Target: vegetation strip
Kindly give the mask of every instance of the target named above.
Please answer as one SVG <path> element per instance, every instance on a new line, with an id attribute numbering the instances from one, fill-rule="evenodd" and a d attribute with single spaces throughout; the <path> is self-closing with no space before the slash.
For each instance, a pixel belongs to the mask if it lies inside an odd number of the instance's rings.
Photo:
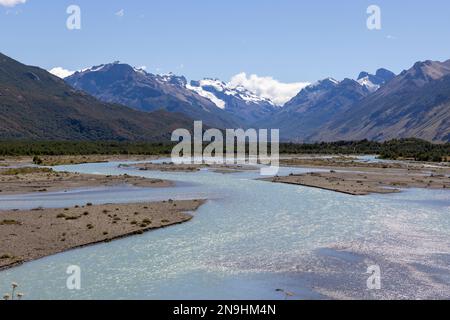
<path id="1" fill-rule="evenodd" d="M 359 141 L 343 141 L 337 142 L 304 144 L 290 143 L 280 143 L 280 154 L 343 154 L 347 155 L 370 154 L 378 155 L 385 159 L 410 159 L 418 161 L 432 161 L 437 162 L 450 160 L 450 143 L 442 144 L 434 144 L 423 140 L 415 139 L 402 139 L 383 142 L 377 142 L 365 140 Z M 39 162 L 39 156 L 66 155 L 170 155 L 175 144 L 168 142 L 162 142 L 156 143 L 148 142 L 104 141 L 5 141 L 0 141 L 0 156 L 36 156 L 36 161 Z"/>

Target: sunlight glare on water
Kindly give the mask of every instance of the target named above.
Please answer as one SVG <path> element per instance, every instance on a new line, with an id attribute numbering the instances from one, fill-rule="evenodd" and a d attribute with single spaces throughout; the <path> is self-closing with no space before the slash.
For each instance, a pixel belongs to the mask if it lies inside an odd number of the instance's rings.
<path id="1" fill-rule="evenodd" d="M 74 250 L 35 261 L 0 273 L 0 290 L 11 281 L 18 281 L 28 298 L 45 299 L 64 299 L 68 298 L 97 299 L 282 299 L 276 288 L 288 289 L 296 293 L 298 298 L 323 298 L 323 291 L 313 289 L 312 284 L 322 279 L 317 275 L 322 271 L 333 275 L 333 268 L 340 268 L 340 261 L 316 259 L 322 248 L 334 248 L 356 243 L 366 244 L 372 241 L 380 248 L 391 239 L 386 234 L 399 220 L 403 227 L 415 222 L 422 223 L 429 234 L 439 233 L 446 240 L 450 238 L 448 217 L 450 210 L 450 193 L 414 190 L 394 195 L 380 195 L 357 197 L 311 188 L 258 181 L 258 172 L 222 174 L 205 171 L 193 173 L 179 173 L 140 171 L 130 168 L 118 168 L 118 162 L 59 167 L 58 170 L 100 174 L 129 174 L 177 181 L 176 187 L 162 189 L 143 189 L 124 186 L 113 188 L 6 197 L 0 198 L 3 208 L 63 207 L 87 203 L 110 203 L 156 201 L 171 199 L 210 199 L 195 214 L 195 218 L 187 223 L 107 243 Z M 82 270 L 82 291 L 71 291 L 66 288 L 66 268 L 70 265 L 79 265 Z M 354 283 L 352 289 L 355 295 L 366 290 L 364 281 Z M 356 263 L 354 268 L 363 268 L 346 271 L 361 274 L 365 273 L 364 264 Z M 303 169 L 283 168 L 281 174 L 304 172 Z M 334 279 L 336 290 L 339 290 L 339 279 Z M 391 237 L 398 236 L 396 230 Z"/>

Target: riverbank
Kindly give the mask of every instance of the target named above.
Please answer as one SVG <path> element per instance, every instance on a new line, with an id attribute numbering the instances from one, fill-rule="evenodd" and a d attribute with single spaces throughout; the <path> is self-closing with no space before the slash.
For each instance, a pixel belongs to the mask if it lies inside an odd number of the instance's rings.
<path id="1" fill-rule="evenodd" d="M 36 157 L 35 162 L 39 162 L 39 165 L 49 166 L 70 165 L 77 164 L 96 163 L 117 162 L 138 161 L 151 160 L 155 160 L 160 158 L 160 156 L 144 155 L 72 155 L 70 156 L 44 156 Z"/>
<path id="2" fill-rule="evenodd" d="M 130 167 L 135 168 L 141 171 L 150 171 L 173 172 L 197 172 L 203 169 L 207 169 L 213 172 L 220 173 L 230 173 L 241 172 L 245 171 L 258 170 L 258 167 L 249 165 L 225 164 L 177 164 L 170 162 L 163 163 L 144 163 L 129 165 L 121 165 L 121 167 Z"/>
<path id="3" fill-rule="evenodd" d="M 0 270 L 12 267 L 30 261 L 72 249 L 138 234 L 148 231 L 190 221 L 193 216 L 189 213 L 198 209 L 205 202 L 201 200 L 176 201 L 170 201 L 132 204 L 116 204 L 94 205 L 88 204 L 71 208 L 53 209 L 40 209 L 21 211 L 0 211 Z"/>
<path id="4" fill-rule="evenodd" d="M 366 195 L 374 193 L 380 193 L 380 194 L 400 192 L 401 189 L 408 188 L 441 189 L 450 189 L 450 179 L 448 174 L 439 173 L 441 174 L 431 173 L 427 170 L 396 169 L 368 167 L 357 167 L 363 170 L 352 171 L 345 167 L 335 167 L 328 172 L 313 172 L 302 174 L 294 174 L 284 177 L 275 177 L 262 180 L 278 183 L 290 184 L 323 189 L 353 195 Z M 437 171 L 441 172 L 445 169 L 440 168 L 430 171 Z M 317 165 L 316 169 L 323 168 Z"/>
<path id="5" fill-rule="evenodd" d="M 116 176 L 109 176 L 61 172 L 56 172 L 49 168 L 27 167 L 19 168 L 0 168 L 0 195 L 20 194 L 38 192 L 47 192 L 66 191 L 77 188 L 110 187 L 118 185 L 130 185 L 138 187 L 168 187 L 173 185 L 172 181 L 168 181 L 157 179 L 151 179 L 139 177 L 134 177 L 126 175 Z"/>
<path id="6" fill-rule="evenodd" d="M 424 171 L 431 172 L 438 174 L 450 174 L 450 163 L 435 163 L 412 161 L 390 161 L 370 162 L 358 160 L 359 158 L 343 156 L 331 156 L 328 158 L 321 156 L 316 156 L 312 155 L 303 157 L 293 156 L 281 156 L 280 161 L 280 166 L 291 167 L 296 167 L 320 169 L 355 171 L 368 171 L 379 172 L 380 169 L 394 171 L 398 170 L 402 171 L 406 170 L 420 173 Z"/>
<path id="7" fill-rule="evenodd" d="M 156 160 L 163 156 L 153 155 L 129 155 L 125 154 L 109 155 L 88 155 L 62 155 L 56 156 L 48 155 L 34 156 L 36 157 L 26 156 L 12 156 L 0 157 L 0 167 L 18 167 L 38 165 L 43 166 L 49 166 L 70 165 L 92 163 L 120 162 L 131 161 Z M 170 158 L 170 155 L 166 156 Z"/>

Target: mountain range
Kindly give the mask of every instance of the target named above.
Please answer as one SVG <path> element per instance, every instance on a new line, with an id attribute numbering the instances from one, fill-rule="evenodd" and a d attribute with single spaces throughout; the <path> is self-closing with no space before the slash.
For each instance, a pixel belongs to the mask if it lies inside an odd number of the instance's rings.
<path id="1" fill-rule="evenodd" d="M 313 140 L 318 140 L 322 141 L 358 139 L 383 140 L 398 138 L 416 137 L 431 141 L 450 141 L 450 60 L 443 62 L 432 61 L 418 62 L 411 69 L 406 70 L 383 86 L 377 91 L 352 105 L 350 109 L 346 110 L 335 117 L 330 121 L 319 127 L 308 139 Z"/>
<path id="2" fill-rule="evenodd" d="M 208 98 L 216 104 L 216 106 L 233 115 L 240 122 L 241 126 L 246 127 L 254 126 L 254 123 L 262 119 L 270 116 L 280 109 L 271 100 L 259 96 L 251 92 L 242 86 L 232 86 L 216 79 L 205 79 L 198 81 L 192 81 L 186 88 L 193 91 L 200 95 Z"/>
<path id="3" fill-rule="evenodd" d="M 76 73 L 62 80 L 39 68 L 26 66 L 0 54 L 0 138 L 131 140 L 155 140 L 168 137 L 173 128 L 183 127 L 191 128 L 193 120 L 203 120 L 206 126 L 221 128 L 279 128 L 282 141 L 306 142 L 367 139 L 374 140 L 413 137 L 439 142 L 450 141 L 450 60 L 444 62 L 432 61 L 418 62 L 411 68 L 396 75 L 387 69 L 379 69 L 375 73 L 361 72 L 356 79 L 338 80 L 327 78 L 310 85 L 303 89 L 282 107 L 268 99 L 260 96 L 241 86 L 234 86 L 216 79 L 205 79 L 188 82 L 185 77 L 172 74 L 156 75 L 123 63 L 116 62 L 93 67 Z"/>
<path id="4" fill-rule="evenodd" d="M 315 141 L 312 137 L 321 127 L 343 114 L 352 110 L 354 105 L 358 102 L 363 100 L 375 92 L 395 78 L 395 74 L 385 69 L 378 69 L 375 75 L 365 72 L 361 72 L 357 80 L 347 79 L 340 81 L 330 78 L 322 80 L 305 88 L 296 96 L 286 103 L 282 109 L 271 117 L 265 119 L 259 123 L 259 127 L 276 128 L 280 128 L 280 135 L 282 139 L 287 140 L 303 142 Z"/>
<path id="5" fill-rule="evenodd" d="M 240 126 L 239 122 L 231 115 L 218 108 L 212 101 L 190 90 L 186 90 L 187 80 L 183 77 L 172 75 L 155 75 L 148 73 L 141 69 L 134 68 L 129 65 L 116 62 L 98 66 L 76 73 L 65 79 L 72 87 L 90 94 L 102 101 L 110 103 L 117 103 L 128 106 L 136 110 L 149 112 L 159 110 L 165 110 L 169 112 L 179 112 L 190 118 L 204 121 L 209 125 L 220 128 Z"/>
<path id="6" fill-rule="evenodd" d="M 62 140 L 135 140 L 158 141 L 169 138 L 172 131 L 176 128 L 184 127 L 188 128 L 192 127 L 192 120 L 177 113 L 172 113 L 160 110 L 148 113 L 136 111 L 121 105 L 105 103 L 83 92 L 76 90 L 59 78 L 40 68 L 27 66 L 16 61 L 0 53 L 0 139 Z"/>
<path id="7" fill-rule="evenodd" d="M 203 121 L 211 126 L 219 128 L 249 127 L 254 122 L 270 115 L 275 112 L 277 108 L 270 100 L 259 97 L 242 87 L 232 87 L 218 80 L 210 79 L 205 79 L 198 81 L 192 81 L 188 84 L 185 77 L 172 74 L 162 75 L 151 74 L 142 69 L 134 68 L 126 64 L 116 62 L 95 67 L 75 73 L 64 80 L 69 84 L 77 89 L 88 93 L 105 102 L 123 104 L 140 111 L 153 111 L 161 109 L 171 112 L 180 112 L 190 118 Z"/>
<path id="8" fill-rule="evenodd" d="M 90 94 L 105 102 L 119 103 L 141 111 L 151 111 L 162 109 L 172 112 L 179 112 L 198 120 L 202 120 L 210 126 L 221 128 L 251 127 L 262 128 L 280 128 L 283 138 L 287 140 L 294 138 L 298 139 L 308 136 L 315 127 L 330 119 L 336 114 L 343 111 L 347 106 L 377 90 L 385 83 L 391 80 L 396 75 L 382 68 L 373 75 L 363 71 L 357 81 L 348 79 L 341 82 L 331 79 L 326 79 L 308 87 L 283 106 L 278 106 L 267 98 L 263 98 L 251 92 L 242 86 L 233 86 L 217 79 L 204 79 L 188 83 L 185 77 L 170 74 L 166 75 L 154 75 L 143 70 L 134 68 L 129 65 L 116 62 L 90 68 L 74 74 L 66 78 L 66 82 L 75 88 Z M 297 117 L 302 112 L 301 119 Z"/>

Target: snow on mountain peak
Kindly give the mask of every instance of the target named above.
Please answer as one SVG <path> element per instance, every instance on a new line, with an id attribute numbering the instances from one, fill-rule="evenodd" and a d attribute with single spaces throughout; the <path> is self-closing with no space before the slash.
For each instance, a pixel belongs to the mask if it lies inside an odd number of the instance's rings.
<path id="1" fill-rule="evenodd" d="M 324 79 L 316 82 L 312 84 L 305 88 L 310 90 L 312 89 L 316 90 L 324 88 L 333 87 L 339 84 L 340 82 L 337 80 L 333 78 L 329 77 L 329 78 Z"/>
<path id="2" fill-rule="evenodd" d="M 184 87 L 187 85 L 187 81 L 185 77 L 183 76 L 178 76 L 170 72 L 171 73 L 157 75 L 155 76 L 157 81 L 159 81 L 159 82 L 171 85 L 175 85 L 180 87 Z"/>
<path id="3" fill-rule="evenodd" d="M 378 90 L 381 86 L 377 84 L 376 84 L 371 81 L 369 76 L 365 76 L 367 77 L 360 78 L 357 82 L 362 86 L 366 87 L 369 91 L 370 92 L 374 92 Z"/>
<path id="4" fill-rule="evenodd" d="M 144 66 L 142 67 L 135 67 L 133 68 L 135 72 L 145 75 L 147 74 L 146 69 L 146 67 Z"/>
<path id="5" fill-rule="evenodd" d="M 186 84 L 186 88 L 192 91 L 209 100 L 214 103 L 217 107 L 221 109 L 225 109 L 226 103 L 222 100 L 218 98 L 211 92 L 206 90 L 200 84 L 196 86 L 194 81 L 192 81 L 191 84 Z"/>
<path id="6" fill-rule="evenodd" d="M 198 81 L 191 81 L 191 84 L 186 86 L 189 89 L 196 92 L 202 96 L 210 100 L 215 103 L 218 107 L 222 109 L 226 108 L 226 102 L 223 100 L 227 100 L 231 97 L 241 100 L 247 104 L 257 104 L 262 103 L 274 106 L 276 105 L 269 99 L 261 97 L 251 92 L 243 86 L 239 85 L 234 85 L 230 83 L 226 83 L 222 81 L 217 79 L 206 78 Z"/>
<path id="7" fill-rule="evenodd" d="M 369 73 L 364 71 L 360 73 L 357 80 L 359 84 L 367 88 L 370 92 L 374 92 L 378 90 L 381 86 L 393 79 L 396 75 L 394 73 L 386 69 L 378 69 L 375 75 Z"/>

